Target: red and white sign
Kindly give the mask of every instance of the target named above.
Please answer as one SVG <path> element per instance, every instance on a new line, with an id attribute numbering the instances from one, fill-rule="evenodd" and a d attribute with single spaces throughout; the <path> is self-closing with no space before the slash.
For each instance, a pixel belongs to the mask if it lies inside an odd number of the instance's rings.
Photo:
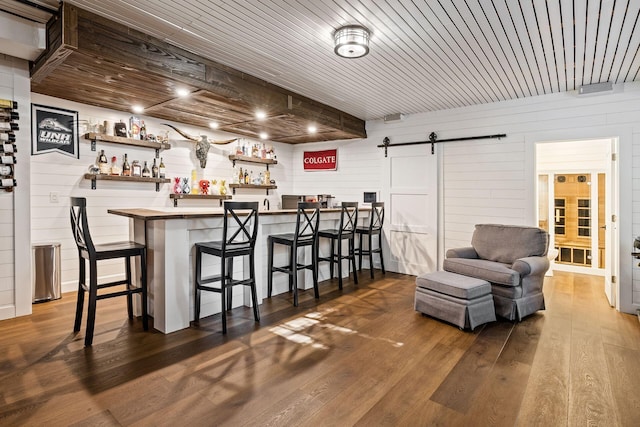
<path id="1" fill-rule="evenodd" d="M 328 150 L 316 151 L 311 152 L 305 151 L 303 157 L 303 163 L 305 171 L 333 170 L 337 170 L 337 149 L 332 149 Z"/>

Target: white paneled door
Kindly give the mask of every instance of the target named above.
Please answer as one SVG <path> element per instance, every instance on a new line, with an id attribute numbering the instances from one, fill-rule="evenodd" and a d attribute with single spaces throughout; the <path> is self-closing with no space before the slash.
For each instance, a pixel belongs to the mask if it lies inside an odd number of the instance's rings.
<path id="1" fill-rule="evenodd" d="M 415 145 L 411 146 L 389 147 L 385 165 L 383 188 L 383 199 L 385 203 L 385 235 L 388 245 L 388 252 L 385 252 L 385 267 L 391 271 L 407 274 L 418 275 L 437 270 L 437 224 L 438 200 L 437 193 L 438 167 L 437 154 L 431 154 L 431 145 Z"/>

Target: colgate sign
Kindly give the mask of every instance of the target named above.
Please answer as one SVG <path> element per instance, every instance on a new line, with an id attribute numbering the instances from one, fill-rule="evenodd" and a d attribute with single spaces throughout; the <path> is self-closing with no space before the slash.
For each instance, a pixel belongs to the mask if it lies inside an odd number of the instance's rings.
<path id="1" fill-rule="evenodd" d="M 328 150 L 309 152 L 305 151 L 303 158 L 304 170 L 307 171 L 330 170 L 337 170 L 337 149 Z"/>

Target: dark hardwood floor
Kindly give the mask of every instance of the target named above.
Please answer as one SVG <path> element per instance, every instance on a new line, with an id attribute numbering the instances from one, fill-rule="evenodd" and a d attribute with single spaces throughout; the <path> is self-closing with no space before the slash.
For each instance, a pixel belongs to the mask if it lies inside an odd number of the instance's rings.
<path id="1" fill-rule="evenodd" d="M 633 426 L 640 424 L 640 324 L 635 316 L 618 313 L 607 305 L 600 278 L 557 272 L 545 282 L 546 309 L 516 324 L 501 320 L 467 332 L 413 311 L 414 277 L 376 271 L 376 281 L 369 280 L 368 271 L 361 275 L 359 286 L 347 281 L 342 292 L 337 290 L 337 280 L 321 283 L 321 300 L 314 300 L 312 291 L 301 292 L 300 307 L 293 307 L 289 295 L 277 296 L 261 305 L 261 322 L 256 325 L 248 308 L 234 309 L 229 317 L 229 334 L 222 336 L 219 315 L 203 319 L 199 326 L 167 335 L 143 331 L 140 319 L 128 322 L 124 298 L 99 301 L 93 348 L 83 348 L 83 333 L 72 334 L 75 294 L 65 294 L 61 300 L 34 305 L 34 315 L 0 322 L 0 425 L 110 425 L 349 426 L 353 425 L 534 426 L 594 425 Z"/>

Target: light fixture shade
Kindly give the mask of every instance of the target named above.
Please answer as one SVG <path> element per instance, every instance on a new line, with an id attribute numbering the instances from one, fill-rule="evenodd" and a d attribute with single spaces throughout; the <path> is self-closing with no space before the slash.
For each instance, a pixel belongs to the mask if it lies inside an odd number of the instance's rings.
<path id="1" fill-rule="evenodd" d="M 334 52 L 341 57 L 350 58 L 357 58 L 365 56 L 369 51 L 369 46 L 370 34 L 369 30 L 362 26 L 356 25 L 349 25 L 337 29 L 334 34 Z"/>

